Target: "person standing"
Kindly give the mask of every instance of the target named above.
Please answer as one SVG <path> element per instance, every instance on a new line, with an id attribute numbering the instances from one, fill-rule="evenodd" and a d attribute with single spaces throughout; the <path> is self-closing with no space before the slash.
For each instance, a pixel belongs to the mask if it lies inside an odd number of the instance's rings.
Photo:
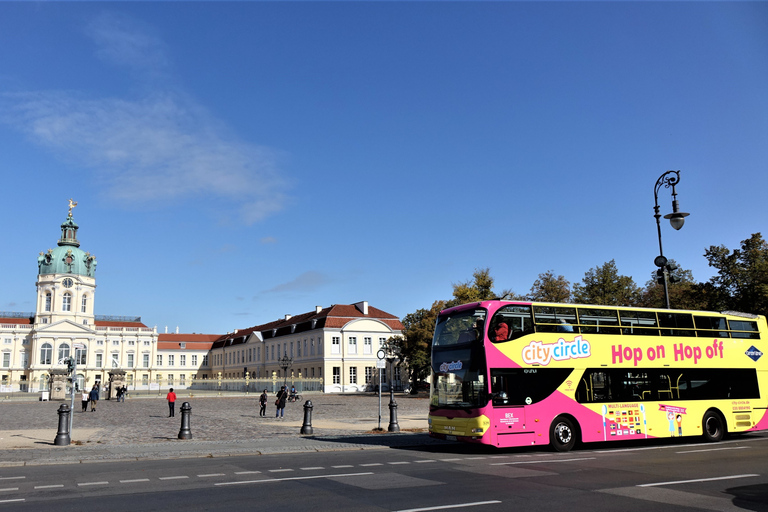
<path id="1" fill-rule="evenodd" d="M 286 405 L 287 393 L 285 386 L 281 386 L 281 388 L 278 392 L 276 396 L 276 417 L 283 417 L 284 411 Z"/>
<path id="2" fill-rule="evenodd" d="M 264 389 L 264 390 L 259 399 L 259 407 L 260 405 L 259 416 L 261 417 L 265 417 L 266 415 L 266 409 L 268 398 L 267 389 Z"/>
<path id="3" fill-rule="evenodd" d="M 169 392 L 166 397 L 168 402 L 169 408 L 169 417 L 174 417 L 175 415 L 175 407 L 176 395 L 174 392 L 173 388 L 170 388 Z"/>
<path id="4" fill-rule="evenodd" d="M 91 412 L 95 412 L 95 408 L 97 403 L 99 399 L 99 388 L 98 384 L 95 384 L 89 394 L 89 400 L 91 404 Z"/>
<path id="5" fill-rule="evenodd" d="M 89 394 L 87 391 L 83 390 L 81 394 L 82 406 L 82 412 L 86 412 L 87 410 L 89 399 Z"/>

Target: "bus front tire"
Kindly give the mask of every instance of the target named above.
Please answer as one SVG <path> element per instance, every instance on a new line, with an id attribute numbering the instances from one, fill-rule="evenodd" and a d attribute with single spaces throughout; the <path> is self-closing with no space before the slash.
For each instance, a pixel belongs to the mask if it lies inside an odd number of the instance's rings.
<path id="1" fill-rule="evenodd" d="M 702 421 L 703 438 L 708 442 L 718 442 L 722 440 L 725 434 L 725 428 L 724 421 L 720 414 L 712 410 L 708 410 L 705 414 Z"/>
<path id="2" fill-rule="evenodd" d="M 577 431 L 573 422 L 569 418 L 561 416 L 555 419 L 552 424 L 550 431 L 550 444 L 555 451 L 562 452 L 570 451 L 576 445 Z"/>

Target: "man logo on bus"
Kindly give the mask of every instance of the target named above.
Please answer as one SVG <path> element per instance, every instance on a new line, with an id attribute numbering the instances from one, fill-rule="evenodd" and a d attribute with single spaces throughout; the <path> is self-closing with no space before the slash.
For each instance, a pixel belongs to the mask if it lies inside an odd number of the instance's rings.
<path id="1" fill-rule="evenodd" d="M 583 340 L 582 336 L 577 336 L 571 341 L 566 341 L 563 337 L 554 343 L 546 344 L 542 342 L 533 341 L 522 349 L 522 357 L 525 363 L 530 364 L 538 364 L 544 366 L 548 365 L 551 360 L 559 361 L 571 359 L 591 357 L 591 345 L 587 340 Z"/>

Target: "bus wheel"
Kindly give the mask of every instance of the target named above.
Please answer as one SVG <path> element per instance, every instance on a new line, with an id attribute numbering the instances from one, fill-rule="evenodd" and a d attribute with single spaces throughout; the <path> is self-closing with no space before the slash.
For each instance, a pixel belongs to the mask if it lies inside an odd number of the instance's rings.
<path id="1" fill-rule="evenodd" d="M 550 443 L 555 451 L 562 452 L 570 451 L 575 445 L 576 441 L 576 429 L 573 423 L 570 419 L 561 416 L 561 417 L 556 418 L 552 424 L 550 432 Z"/>
<path id="2" fill-rule="evenodd" d="M 702 423 L 703 436 L 706 441 L 711 442 L 718 442 L 722 440 L 725 434 L 725 426 L 722 418 L 716 411 L 709 410 L 704 415 Z"/>

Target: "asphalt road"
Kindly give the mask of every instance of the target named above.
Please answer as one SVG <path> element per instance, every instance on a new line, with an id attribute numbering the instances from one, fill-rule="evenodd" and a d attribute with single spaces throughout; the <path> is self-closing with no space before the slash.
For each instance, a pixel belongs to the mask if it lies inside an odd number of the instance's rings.
<path id="1" fill-rule="evenodd" d="M 117 511 L 158 510 L 212 510 L 349 511 L 405 511 L 462 510 L 485 512 L 520 510 L 585 512 L 599 510 L 630 512 L 683 511 L 768 511 L 768 433 L 740 436 L 715 445 L 692 442 L 660 442 L 604 446 L 592 445 L 567 453 L 554 453 L 541 448 L 500 450 L 464 445 L 440 445 L 420 447 L 214 458 L 110 462 L 86 464 L 14 467 L 0 468 L 0 511 L 54 509 L 58 511 L 104 510 Z"/>

